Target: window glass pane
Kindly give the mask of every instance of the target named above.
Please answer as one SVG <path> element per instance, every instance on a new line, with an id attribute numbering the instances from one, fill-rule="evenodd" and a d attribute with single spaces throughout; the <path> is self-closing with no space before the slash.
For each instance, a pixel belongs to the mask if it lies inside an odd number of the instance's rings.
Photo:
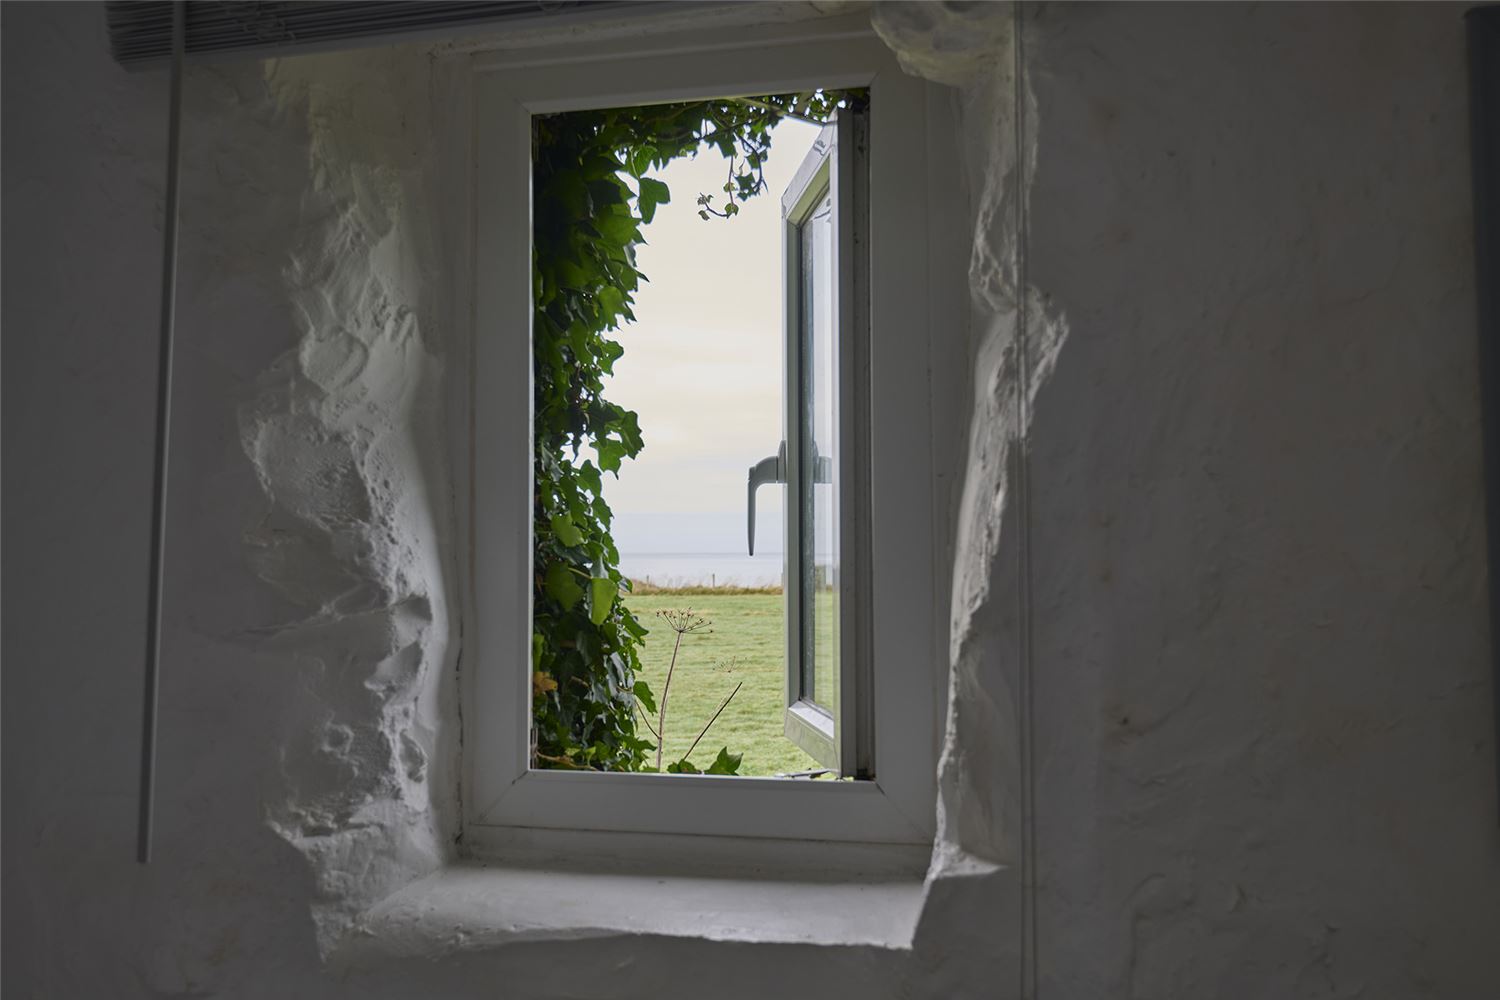
<path id="1" fill-rule="evenodd" d="M 802 417 L 800 430 L 802 549 L 803 697 L 829 710 L 835 704 L 839 645 L 837 597 L 839 553 L 837 460 L 838 450 L 838 362 L 834 307 L 833 213 L 831 197 L 825 196 L 802 226 Z"/>

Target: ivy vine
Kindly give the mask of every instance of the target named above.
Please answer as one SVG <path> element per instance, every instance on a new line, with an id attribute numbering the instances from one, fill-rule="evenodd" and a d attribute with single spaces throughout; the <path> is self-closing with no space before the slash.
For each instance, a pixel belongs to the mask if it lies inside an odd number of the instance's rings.
<path id="1" fill-rule="evenodd" d="M 625 349 L 612 335 L 635 317 L 630 307 L 643 276 L 636 266 L 635 248 L 659 206 L 670 201 L 671 191 L 650 173 L 707 145 L 719 150 L 729 165 L 721 195 L 698 195 L 700 217 L 732 218 L 743 201 L 765 191 L 764 168 L 775 124 L 786 117 L 825 122 L 840 104 L 864 99 L 861 92 L 815 92 L 563 113 L 533 118 L 534 485 L 533 756 L 538 767 L 641 771 L 655 745 L 637 732 L 636 704 L 653 700 L 648 686 L 636 677 L 645 629 L 620 598 L 630 583 L 621 574 L 603 482 L 645 446 L 636 413 L 604 398 L 605 382 Z"/>

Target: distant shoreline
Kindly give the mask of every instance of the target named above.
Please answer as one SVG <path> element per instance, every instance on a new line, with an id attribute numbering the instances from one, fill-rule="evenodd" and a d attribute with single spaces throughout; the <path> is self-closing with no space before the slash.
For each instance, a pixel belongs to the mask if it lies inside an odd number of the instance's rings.
<path id="1" fill-rule="evenodd" d="M 778 595 L 782 593 L 781 585 L 751 586 L 742 586 L 730 583 L 719 585 L 687 584 L 679 585 L 666 584 L 661 586 L 642 579 L 631 580 L 630 593 L 634 595 L 671 595 L 694 596 L 729 595 Z"/>
<path id="2" fill-rule="evenodd" d="M 755 592 L 765 588 L 779 589 L 783 582 L 784 560 L 779 553 L 760 552 L 753 556 L 742 554 L 715 552 L 643 552 L 638 550 L 620 549 L 619 571 L 626 577 L 652 586 L 676 590 L 695 587 L 710 588 L 713 592 L 732 593 L 726 587 L 746 588 L 743 592 Z"/>

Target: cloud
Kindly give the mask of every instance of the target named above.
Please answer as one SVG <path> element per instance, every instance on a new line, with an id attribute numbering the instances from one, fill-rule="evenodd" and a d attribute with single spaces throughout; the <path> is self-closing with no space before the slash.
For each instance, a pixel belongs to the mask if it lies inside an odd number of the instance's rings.
<path id="1" fill-rule="evenodd" d="M 777 127 L 766 169 L 767 190 L 744 204 L 735 219 L 702 221 L 697 215 L 696 195 L 709 192 L 722 204 L 728 163 L 713 150 L 673 163 L 655 175 L 669 186 L 672 199 L 645 229 L 646 244 L 638 249 L 638 266 L 650 279 L 636 295 L 636 322 L 618 332 L 625 352 L 606 388 L 606 397 L 639 413 L 647 449 L 615 479 L 606 476 L 606 497 L 617 512 L 743 510 L 747 467 L 777 450 L 782 430 L 782 232 L 780 197 L 816 136 L 818 128 L 790 120 Z M 770 489 L 761 491 L 767 511 L 780 507 Z"/>

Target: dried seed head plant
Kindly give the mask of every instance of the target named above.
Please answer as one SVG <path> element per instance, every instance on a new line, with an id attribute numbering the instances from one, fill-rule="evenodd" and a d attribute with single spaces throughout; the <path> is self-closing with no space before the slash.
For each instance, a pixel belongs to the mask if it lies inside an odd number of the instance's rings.
<path id="1" fill-rule="evenodd" d="M 712 632 L 712 621 L 701 616 L 695 614 L 691 608 L 682 609 L 666 609 L 658 610 L 655 614 L 669 625 L 679 636 L 697 632 Z"/>
<path id="2" fill-rule="evenodd" d="M 652 726 L 649 717 L 642 712 L 641 717 L 657 741 L 655 770 L 661 772 L 667 726 L 669 695 L 684 635 L 712 632 L 712 621 L 695 613 L 691 608 L 658 610 L 655 614 L 676 633 L 672 654 L 658 704 L 654 706 L 642 698 L 640 706 L 648 712 L 654 708 L 657 712 L 656 726 Z M 706 771 L 702 772 L 687 760 L 700 741 L 741 688 L 742 682 L 733 689 L 707 721 L 683 757 L 666 769 L 672 773 L 735 774 L 739 766 L 742 755 L 728 753 L 726 746 Z"/>
<path id="3" fill-rule="evenodd" d="M 694 613 L 691 608 L 678 609 L 661 609 L 655 614 L 669 625 L 676 634 L 671 660 L 660 697 L 657 727 L 656 770 L 661 771 L 666 731 L 666 724 L 670 689 L 683 635 L 711 631 L 712 621 Z"/>

